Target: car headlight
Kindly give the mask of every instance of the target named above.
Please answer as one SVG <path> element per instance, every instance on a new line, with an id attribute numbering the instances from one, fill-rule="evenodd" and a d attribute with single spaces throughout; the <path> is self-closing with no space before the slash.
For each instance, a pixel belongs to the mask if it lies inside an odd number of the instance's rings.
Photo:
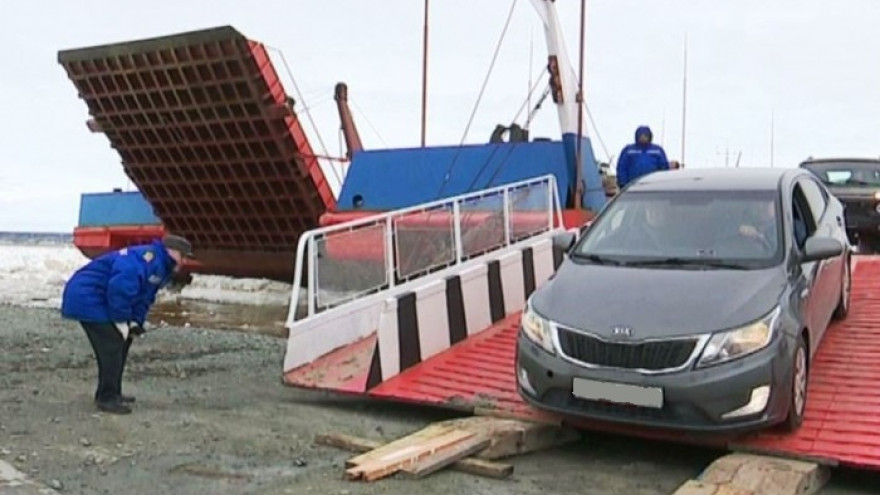
<path id="1" fill-rule="evenodd" d="M 529 304 L 526 304 L 521 317 L 521 325 L 523 332 L 528 338 L 548 352 L 553 353 L 554 351 L 549 321 L 536 313 L 532 310 Z"/>
<path id="2" fill-rule="evenodd" d="M 779 314 L 778 306 L 771 313 L 759 320 L 743 327 L 715 334 L 709 339 L 697 364 L 698 367 L 707 367 L 727 362 L 758 351 L 766 347 L 771 341 L 776 327 Z"/>

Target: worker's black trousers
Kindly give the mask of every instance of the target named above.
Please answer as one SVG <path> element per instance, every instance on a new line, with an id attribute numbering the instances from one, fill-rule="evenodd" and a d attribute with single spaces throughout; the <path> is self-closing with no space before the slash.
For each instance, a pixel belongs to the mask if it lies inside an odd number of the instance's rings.
<path id="1" fill-rule="evenodd" d="M 125 340 L 113 323 L 97 323 L 81 322 L 96 356 L 98 368 L 98 383 L 95 395 L 96 402 L 110 402 L 119 400 L 121 396 L 122 377 L 130 345 L 132 341 L 131 336 Z"/>

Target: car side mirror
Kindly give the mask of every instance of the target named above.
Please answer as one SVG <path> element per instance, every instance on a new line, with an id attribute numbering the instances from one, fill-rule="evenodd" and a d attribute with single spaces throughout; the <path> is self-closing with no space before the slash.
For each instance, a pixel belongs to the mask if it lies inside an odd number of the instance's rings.
<path id="1" fill-rule="evenodd" d="M 806 241 L 802 261 L 805 262 L 819 261 L 841 255 L 843 251 L 843 244 L 836 239 L 828 237 L 811 237 Z"/>
<path id="2" fill-rule="evenodd" d="M 565 231 L 565 232 L 554 235 L 553 240 L 553 247 L 567 253 L 573 245 L 576 239 L 575 233 Z"/>

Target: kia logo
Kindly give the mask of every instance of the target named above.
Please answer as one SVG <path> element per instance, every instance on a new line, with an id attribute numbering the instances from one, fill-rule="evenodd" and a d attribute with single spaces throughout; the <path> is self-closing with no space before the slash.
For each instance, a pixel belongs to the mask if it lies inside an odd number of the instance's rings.
<path id="1" fill-rule="evenodd" d="M 617 326 L 612 328 L 612 335 L 616 337 L 627 337 L 627 338 L 631 337 L 633 332 L 631 327 L 623 326 Z"/>

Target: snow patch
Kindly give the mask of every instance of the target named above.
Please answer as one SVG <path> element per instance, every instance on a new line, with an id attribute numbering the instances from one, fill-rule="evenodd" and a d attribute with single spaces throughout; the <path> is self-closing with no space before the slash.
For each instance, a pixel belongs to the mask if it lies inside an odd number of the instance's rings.
<path id="1" fill-rule="evenodd" d="M 264 279 L 241 279 L 212 275 L 203 275 L 195 274 L 191 283 L 186 286 L 178 293 L 163 291 L 157 299 L 164 300 L 184 299 L 220 303 L 231 303 L 251 305 L 274 305 L 287 306 L 290 301 L 292 285 Z"/>
<path id="2" fill-rule="evenodd" d="M 79 250 L 72 246 L 0 245 L 0 303 L 29 307 L 60 308 L 64 284 L 74 272 L 89 261 Z M 183 299 L 219 303 L 228 303 L 254 305 L 278 305 L 285 306 L 290 303 L 292 285 L 263 279 L 239 279 L 219 276 L 194 274 L 192 282 L 180 291 L 161 290 L 156 302 Z"/>

